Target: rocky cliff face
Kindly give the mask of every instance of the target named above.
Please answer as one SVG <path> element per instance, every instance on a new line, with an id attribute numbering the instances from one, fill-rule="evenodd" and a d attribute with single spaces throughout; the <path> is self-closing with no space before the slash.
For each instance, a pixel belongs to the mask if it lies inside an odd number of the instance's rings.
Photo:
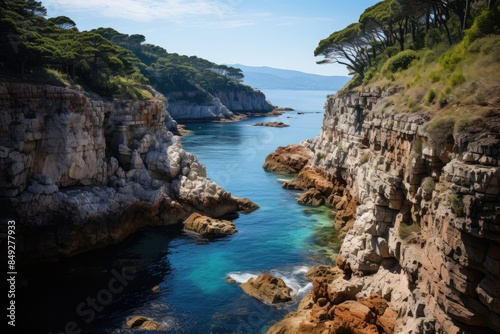
<path id="1" fill-rule="evenodd" d="M 275 107 L 268 102 L 264 94 L 258 91 L 249 91 L 237 90 L 235 91 L 220 91 L 210 96 L 207 102 L 202 104 L 186 102 L 187 101 L 179 100 L 180 94 L 171 93 L 172 97 L 169 107 L 169 111 L 173 118 L 180 121 L 232 119 L 237 114 L 255 114 L 271 112 Z M 180 95 L 186 95 L 185 91 Z"/>
<path id="2" fill-rule="evenodd" d="M 217 217 L 239 209 L 238 201 L 206 177 L 205 169 L 195 156 L 183 150 L 179 137 L 173 135 L 168 129 L 176 129 L 176 124 L 167 112 L 165 99 L 160 96 L 144 101 L 122 100 L 110 102 L 97 99 L 68 88 L 16 83 L 0 83 L 0 199 L 4 208 L 1 218 L 16 220 L 18 255 L 26 260 L 31 260 L 70 255 L 123 240 L 129 234 L 144 226 L 173 224 L 178 222 L 194 211 Z"/>
<path id="3" fill-rule="evenodd" d="M 335 224 L 344 237 L 337 264 L 345 273 L 345 278 L 330 282 L 317 280 L 309 302 L 301 303 L 300 310 L 272 328 L 269 333 L 295 333 L 329 328 L 333 330 L 347 329 L 349 319 L 340 327 L 335 319 L 341 303 L 347 300 L 363 301 L 373 294 L 383 297 L 397 316 L 395 333 L 487 333 L 500 332 L 500 114 L 492 108 L 485 116 L 465 126 L 458 126 L 448 119 L 433 120 L 433 130 L 428 123 L 431 115 L 400 113 L 388 104 L 388 96 L 398 93 L 398 89 L 386 90 L 373 87 L 362 92 L 350 92 L 328 97 L 322 130 L 319 136 L 300 144 L 312 152 L 309 162 L 289 186 L 304 189 L 310 196 L 302 199 L 309 204 L 327 204 L 339 210 Z M 279 163 L 271 155 L 267 164 Z M 378 326 L 374 332 L 384 332 L 383 326 Z"/>
<path id="4" fill-rule="evenodd" d="M 235 113 L 264 113 L 272 111 L 275 107 L 266 100 L 266 96 L 262 92 L 258 91 L 246 91 L 238 90 L 236 91 L 223 91 L 215 93 L 215 97 L 219 99 L 223 105 L 224 105 L 230 110 Z"/>

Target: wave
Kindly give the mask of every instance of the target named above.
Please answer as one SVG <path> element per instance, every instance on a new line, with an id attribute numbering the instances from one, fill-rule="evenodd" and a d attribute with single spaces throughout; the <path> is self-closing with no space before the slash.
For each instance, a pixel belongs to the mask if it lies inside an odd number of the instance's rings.
<path id="1" fill-rule="evenodd" d="M 250 279 L 251 278 L 255 278 L 259 276 L 259 274 L 250 273 L 242 272 L 230 272 L 232 273 L 228 273 L 227 276 L 235 280 L 237 284 L 238 283 L 244 283 Z"/>
<path id="2" fill-rule="evenodd" d="M 313 286 L 311 282 L 307 280 L 305 275 L 310 267 L 304 266 L 294 266 L 292 267 L 288 267 L 273 269 L 270 270 L 269 273 L 274 276 L 280 278 L 284 281 L 286 285 L 292 289 L 292 295 L 297 296 L 302 296 L 309 292 Z M 240 284 L 246 282 L 249 278 L 254 278 L 264 273 L 265 272 L 258 272 L 255 271 L 251 272 L 231 272 L 226 275 L 230 277 Z"/>

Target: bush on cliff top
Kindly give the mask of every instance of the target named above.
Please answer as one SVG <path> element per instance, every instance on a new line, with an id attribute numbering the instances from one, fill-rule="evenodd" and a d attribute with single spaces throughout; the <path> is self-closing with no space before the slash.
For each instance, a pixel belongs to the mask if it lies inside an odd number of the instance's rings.
<path id="1" fill-rule="evenodd" d="M 399 69 L 407 69 L 413 60 L 419 58 L 420 50 L 431 49 L 440 54 L 446 51 L 450 46 L 463 41 L 470 43 L 474 40 L 487 35 L 500 33 L 500 13 L 495 1 L 474 1 L 466 8 L 465 0 L 452 5 L 447 1 L 422 2 L 421 0 L 383 0 L 368 8 L 364 11 L 357 22 L 350 24 L 343 29 L 335 32 L 319 42 L 315 52 L 316 57 L 321 55 L 325 58 L 317 63 L 321 64 L 333 62 L 345 65 L 354 76 L 353 81 L 368 84 L 373 79 L 378 79 L 377 73 L 381 72 L 392 79 L 392 74 Z M 442 58 L 441 62 L 447 66 L 453 66 L 460 62 L 462 57 L 458 52 Z"/>

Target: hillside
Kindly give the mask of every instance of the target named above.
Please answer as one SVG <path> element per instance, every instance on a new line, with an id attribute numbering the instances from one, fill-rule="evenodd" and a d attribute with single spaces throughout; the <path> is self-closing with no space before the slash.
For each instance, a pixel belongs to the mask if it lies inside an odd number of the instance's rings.
<path id="1" fill-rule="evenodd" d="M 78 90 L 96 94 L 108 100 L 116 98 L 149 99 L 153 97 L 155 89 L 169 99 L 173 117 L 181 119 L 216 119 L 233 117 L 233 112 L 254 112 L 258 113 L 271 111 L 274 107 L 267 102 L 264 94 L 242 83 L 242 75 L 241 70 L 223 65 L 219 65 L 195 56 L 186 56 L 168 52 L 164 48 L 146 43 L 145 36 L 138 34 L 123 34 L 111 28 L 100 28 L 87 31 L 79 31 L 75 23 L 71 18 L 63 16 L 46 18 L 46 11 L 41 2 L 8 0 L 2 4 L 0 16 L 0 77 L 7 78 L 17 77 L 26 82 L 45 83 L 60 86 L 70 86 Z"/>
<path id="2" fill-rule="evenodd" d="M 269 329 L 268 334 L 333 332 L 368 333 L 498 333 L 500 329 L 499 287 L 500 277 L 500 235 L 500 72 L 500 8 L 492 1 L 474 1 L 468 12 L 469 1 L 391 1 L 385 0 L 369 8 L 361 15 L 360 20 L 320 41 L 316 54 L 325 56 L 325 62 L 347 62 L 339 57 L 346 49 L 353 53 L 348 67 L 355 75 L 346 87 L 327 99 L 322 129 L 316 138 L 285 148 L 279 148 L 267 157 L 264 169 L 281 170 L 301 164 L 295 179 L 284 184 L 285 188 L 305 190 L 297 201 L 312 206 L 323 204 L 331 207 L 335 214 L 334 225 L 342 245 L 331 271 L 337 275 L 321 275 L 313 281 L 313 290 L 300 304 L 299 309 Z M 400 31 L 392 30 L 394 22 L 399 22 Z"/>
<path id="3" fill-rule="evenodd" d="M 300 90 L 320 90 L 337 91 L 349 81 L 350 77 L 344 76 L 326 76 L 301 72 L 292 70 L 287 70 L 269 67 L 258 67 L 235 64 L 229 66 L 241 69 L 244 75 L 244 83 L 258 89 L 277 89 Z"/>

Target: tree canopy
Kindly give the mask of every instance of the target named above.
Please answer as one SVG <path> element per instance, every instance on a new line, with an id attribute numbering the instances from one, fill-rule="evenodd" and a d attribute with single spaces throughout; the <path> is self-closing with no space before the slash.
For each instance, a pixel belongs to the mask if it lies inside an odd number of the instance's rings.
<path id="1" fill-rule="evenodd" d="M 345 65 L 353 75 L 363 79 L 368 70 L 373 67 L 400 52 L 407 50 L 419 50 L 425 48 L 431 48 L 440 43 L 454 44 L 462 40 L 465 30 L 471 27 L 474 19 L 480 15 L 483 10 L 498 11 L 496 0 L 384 0 L 366 9 L 361 15 L 358 21 L 320 41 L 314 53 L 316 55 L 325 57 L 317 63 L 337 63 Z"/>
<path id="2" fill-rule="evenodd" d="M 164 48 L 146 43 L 145 36 L 138 34 L 127 35 L 110 28 L 100 28 L 89 31 L 79 31 L 71 18 L 64 16 L 45 18 L 46 11 L 41 2 L 30 0 L 0 0 L 0 69 L 32 78 L 36 73 L 51 71 L 59 73 L 75 83 L 104 96 L 130 93 L 149 84 L 166 95 L 172 92 L 190 92 L 189 96 L 193 96 L 192 91 L 196 92 L 197 100 L 202 101 L 210 94 L 222 89 L 250 89 L 241 84 L 243 75 L 240 69 L 219 65 L 195 56 L 184 56 L 168 52 Z"/>

